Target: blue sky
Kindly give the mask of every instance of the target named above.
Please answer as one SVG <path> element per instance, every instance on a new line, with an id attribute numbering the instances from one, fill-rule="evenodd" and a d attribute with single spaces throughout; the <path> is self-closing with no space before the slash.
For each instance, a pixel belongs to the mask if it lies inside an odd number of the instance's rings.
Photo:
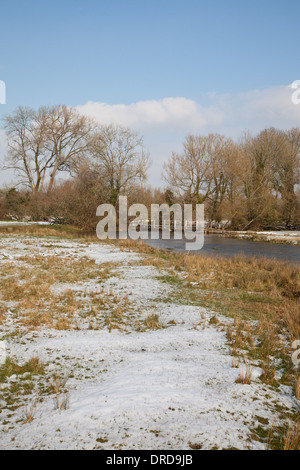
<path id="1" fill-rule="evenodd" d="M 157 165 L 154 172 L 172 147 L 176 150 L 191 126 L 192 132 L 213 130 L 235 135 L 241 128 L 274 125 L 285 127 L 296 124 L 300 116 L 298 110 L 289 120 L 291 108 L 282 109 L 284 98 L 283 88 L 300 78 L 298 51 L 300 43 L 300 0 L 205 1 L 199 0 L 109 0 L 59 0 L 48 1 L 26 0 L 2 1 L 0 5 L 0 80 L 5 81 L 7 89 L 7 105 L 0 105 L 0 117 L 20 105 L 36 107 L 42 105 L 62 103 L 77 106 L 103 120 L 108 118 L 117 120 L 119 109 L 112 106 L 123 105 L 130 115 L 127 123 L 141 131 Z M 161 106 L 165 114 L 158 122 L 147 126 L 143 119 L 149 103 L 153 113 L 157 113 L 153 103 Z M 257 103 L 257 93 L 261 94 L 259 100 L 260 106 L 255 108 L 259 118 L 241 119 L 241 110 L 248 102 L 248 109 L 253 110 L 253 99 Z M 268 106 L 276 100 L 276 105 L 263 121 L 260 109 L 264 102 Z M 132 106 L 142 102 L 145 106 L 138 106 L 138 115 Z M 127 122 L 127 113 L 123 115 L 122 125 Z M 181 122 L 179 117 L 182 105 L 184 109 Z M 96 103 L 102 103 L 102 107 L 96 109 Z M 178 119 L 173 119 L 174 108 Z M 170 105 L 168 98 L 176 99 Z M 107 106 L 103 115 L 103 103 Z M 229 108 L 228 119 L 224 117 Z M 186 101 L 175 101 L 183 97 Z M 192 110 L 194 104 L 198 111 Z"/>

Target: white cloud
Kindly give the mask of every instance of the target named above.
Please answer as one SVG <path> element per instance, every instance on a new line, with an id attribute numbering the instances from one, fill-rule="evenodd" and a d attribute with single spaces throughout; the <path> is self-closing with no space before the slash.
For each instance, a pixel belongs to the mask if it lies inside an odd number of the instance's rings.
<path id="1" fill-rule="evenodd" d="M 235 95 L 219 96 L 215 94 L 212 98 L 212 102 L 217 109 L 222 109 L 226 118 L 217 131 L 231 134 L 236 136 L 241 130 L 248 130 L 254 132 L 258 132 L 268 127 L 276 127 L 282 129 L 287 129 L 293 127 L 298 127 L 300 124 L 300 106 L 292 103 L 292 95 L 294 91 L 290 86 L 278 86 L 262 90 L 255 90 Z"/>
<path id="2" fill-rule="evenodd" d="M 80 112 L 87 114 L 93 117 L 101 123 L 116 123 L 128 127 L 141 130 L 149 130 L 166 128 L 179 130 L 183 128 L 200 129 L 207 125 L 207 121 L 215 125 L 221 122 L 223 118 L 220 114 L 219 110 L 211 107 L 203 108 L 195 101 L 182 97 L 171 97 L 158 100 L 142 101 L 128 105 L 121 104 L 117 105 L 110 105 L 106 103 L 89 101 L 84 105 L 76 107 Z"/>
<path id="3" fill-rule="evenodd" d="M 160 100 L 142 101 L 128 105 L 121 104 L 117 105 L 90 101 L 83 105 L 76 107 L 79 111 L 93 117 L 102 124 L 117 123 L 141 132 L 144 136 L 146 146 L 150 152 L 153 162 L 150 181 L 158 184 L 163 162 L 171 155 L 172 151 L 179 151 L 183 140 L 188 133 L 194 133 L 205 134 L 209 132 L 219 132 L 237 139 L 245 130 L 255 133 L 268 127 L 274 127 L 285 129 L 300 126 L 300 106 L 292 104 L 292 95 L 295 90 L 290 86 L 278 86 L 262 90 L 256 90 L 235 94 L 226 94 L 208 93 L 205 97 L 206 106 L 198 102 L 182 97 L 171 97 Z"/>
<path id="4" fill-rule="evenodd" d="M 90 115 L 103 124 L 113 122 L 145 132 L 157 130 L 195 132 L 227 132 L 234 133 L 241 128 L 256 131 L 270 126 L 286 128 L 300 125 L 300 106 L 292 104 L 292 95 L 294 91 L 290 86 L 278 86 L 269 89 L 252 91 L 236 94 L 219 95 L 215 93 L 208 93 L 205 98 L 209 104 L 204 106 L 197 102 L 183 97 L 171 97 L 160 100 L 142 101 L 128 105 L 121 104 L 111 105 L 101 102 L 94 102 L 90 101 L 76 108 L 81 112 Z"/>

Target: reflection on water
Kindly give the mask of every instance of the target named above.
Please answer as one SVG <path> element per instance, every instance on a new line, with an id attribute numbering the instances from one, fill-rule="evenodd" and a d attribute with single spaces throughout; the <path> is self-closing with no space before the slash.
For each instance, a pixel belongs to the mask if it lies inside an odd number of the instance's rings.
<path id="1" fill-rule="evenodd" d="M 300 263 L 300 247 L 280 244 L 274 244 L 266 242 L 256 242 L 222 237 L 224 236 L 213 234 L 205 235 L 203 250 L 192 252 L 207 255 L 230 256 L 234 256 L 240 254 L 251 256 L 263 256 L 276 259 L 294 261 L 292 262 Z M 172 239 L 168 240 L 150 240 L 143 240 L 148 244 L 156 248 L 174 250 L 180 252 L 185 251 L 185 246 L 186 240 L 176 240 Z"/>

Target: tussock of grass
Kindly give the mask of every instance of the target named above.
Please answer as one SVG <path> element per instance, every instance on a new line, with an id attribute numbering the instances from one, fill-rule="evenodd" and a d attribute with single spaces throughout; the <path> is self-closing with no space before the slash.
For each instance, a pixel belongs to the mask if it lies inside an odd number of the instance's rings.
<path id="1" fill-rule="evenodd" d="M 159 316 L 156 314 L 151 314 L 147 316 L 144 321 L 144 324 L 147 329 L 151 329 L 154 330 L 159 329 L 163 327 L 159 320 Z"/>
<path id="2" fill-rule="evenodd" d="M 70 376 L 70 374 L 66 374 L 63 376 L 56 375 L 53 380 L 51 384 L 51 388 L 52 388 L 55 395 L 55 408 L 60 410 L 64 410 L 68 408 L 69 402 L 69 394 L 65 391 L 66 384 Z"/>
<path id="3" fill-rule="evenodd" d="M 239 374 L 239 375 L 235 382 L 239 384 L 247 384 L 247 385 L 251 384 L 252 373 L 251 368 L 248 364 L 247 365 L 242 368 L 242 370 L 240 367 Z"/>

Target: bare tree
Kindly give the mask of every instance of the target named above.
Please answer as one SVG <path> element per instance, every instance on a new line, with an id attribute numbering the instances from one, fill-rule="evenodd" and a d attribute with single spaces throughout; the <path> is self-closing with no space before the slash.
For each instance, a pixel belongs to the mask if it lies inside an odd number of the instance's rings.
<path id="1" fill-rule="evenodd" d="M 236 149 L 232 141 L 224 136 L 219 134 L 210 134 L 207 139 L 208 143 L 208 150 L 210 165 L 209 176 L 211 181 L 210 186 L 211 191 L 208 197 L 210 204 L 210 219 L 219 222 L 222 220 L 222 207 L 223 203 L 230 192 L 232 193 L 236 176 L 234 161 L 233 161 L 236 156 Z"/>
<path id="2" fill-rule="evenodd" d="M 163 170 L 163 178 L 171 189 L 178 195 L 182 196 L 187 200 L 197 203 L 203 203 L 211 193 L 211 165 L 208 141 L 207 137 L 188 135 L 183 144 L 184 149 L 182 154 L 173 153 L 171 157 L 164 165 Z"/>
<path id="3" fill-rule="evenodd" d="M 37 111 L 29 108 L 19 107 L 11 114 L 4 117 L 4 126 L 8 139 L 8 151 L 6 168 L 13 168 L 17 173 L 20 179 L 20 183 L 30 188 L 34 194 L 43 189 L 46 173 L 50 162 L 48 157 L 44 155 L 46 152 L 45 147 L 47 138 L 48 124 L 48 110 L 45 108 L 41 108 Z"/>
<path id="4" fill-rule="evenodd" d="M 11 114 L 4 117 L 4 125 L 8 139 L 8 151 L 6 168 L 13 168 L 17 173 L 20 179 L 20 183 L 29 187 L 35 194 L 43 191 L 44 187 L 48 183 L 48 193 L 52 190 L 57 171 L 70 171 L 75 168 L 88 150 L 90 137 L 93 127 L 91 120 L 84 116 L 79 115 L 74 109 L 64 106 L 55 106 L 53 107 L 42 107 L 37 110 L 29 108 L 19 107 Z"/>
<path id="5" fill-rule="evenodd" d="M 132 185 L 139 181 L 142 183 L 147 177 L 147 173 L 150 163 L 149 155 L 144 151 L 143 142 L 143 138 L 133 131 L 118 125 L 100 126 L 98 133 L 93 136 L 91 143 L 91 151 L 100 173 L 109 186 L 110 196 L 110 203 L 116 205 L 119 195 L 129 190 Z"/>
<path id="6" fill-rule="evenodd" d="M 49 167 L 51 171 L 48 192 L 52 190 L 55 178 L 58 171 L 76 171 L 79 167 L 81 162 L 89 151 L 91 134 L 95 127 L 93 121 L 87 117 L 79 114 L 77 111 L 70 107 L 61 105 L 52 107 L 49 111 L 49 120 L 48 137 L 46 145 L 47 151 L 51 158 Z"/>
<path id="7" fill-rule="evenodd" d="M 179 154 L 173 153 L 172 156 L 164 166 L 163 177 L 172 191 L 181 196 L 186 200 L 197 203 L 202 203 L 206 201 L 211 201 L 212 213 L 216 215 L 219 207 L 225 197 L 231 177 L 228 164 L 232 150 L 233 144 L 230 139 L 218 134 L 210 134 L 207 136 L 200 136 L 188 135 L 183 145 L 183 153 Z"/>

